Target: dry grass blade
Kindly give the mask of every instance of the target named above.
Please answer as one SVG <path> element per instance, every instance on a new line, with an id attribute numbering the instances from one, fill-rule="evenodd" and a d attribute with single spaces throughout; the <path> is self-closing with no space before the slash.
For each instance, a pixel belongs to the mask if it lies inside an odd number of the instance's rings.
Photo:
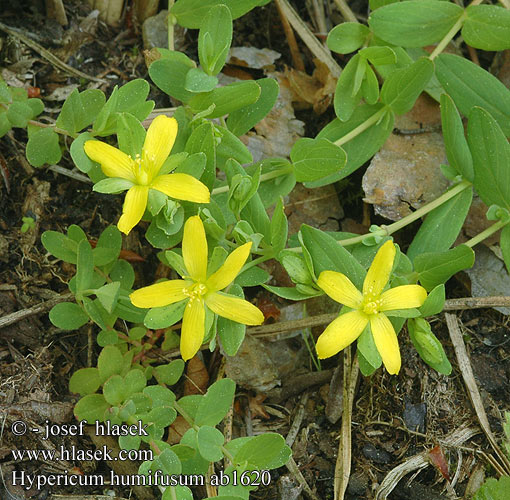
<path id="1" fill-rule="evenodd" d="M 419 454 L 410 457 L 390 471 L 385 477 L 381 483 L 376 493 L 376 500 L 385 500 L 390 494 L 402 478 L 408 474 L 425 468 L 430 465 L 429 457 L 429 451 L 427 450 Z M 444 439 L 439 440 L 440 444 L 446 447 L 459 447 L 480 431 L 464 426 L 454 431 Z"/>
<path id="2" fill-rule="evenodd" d="M 474 376 L 472 368 L 459 326 L 457 317 L 453 314 L 446 313 L 445 316 L 450 336 L 456 355 L 461 373 L 468 391 L 469 397 L 472 403 L 481 426 L 491 446 L 501 462 L 502 467 L 510 476 L 510 462 L 498 445 L 491 430 L 481 398 Z"/>
<path id="3" fill-rule="evenodd" d="M 327 65 L 332 75 L 338 77 L 341 72 L 341 68 L 336 62 L 327 48 L 323 46 L 299 16 L 287 0 L 280 0 L 280 8 L 287 19 L 309 49 L 313 54 L 317 58 Z"/>
<path id="4" fill-rule="evenodd" d="M 349 346 L 344 351 L 344 376 L 342 424 L 341 429 L 341 437 L 339 445 L 339 450 L 335 467 L 334 496 L 335 500 L 343 500 L 347 488 L 351 470 L 351 454 L 352 434 L 351 430 L 352 412 L 355 390 L 359 373 L 358 359 L 355 357 L 351 365 L 351 351 Z"/>
<path id="5" fill-rule="evenodd" d="M 59 59 L 57 57 L 37 43 L 24 35 L 17 30 L 11 28 L 0 22 L 0 29 L 10 35 L 16 38 L 37 52 L 50 63 L 61 70 L 73 76 L 101 83 L 106 83 L 105 80 L 88 75 L 70 66 Z"/>

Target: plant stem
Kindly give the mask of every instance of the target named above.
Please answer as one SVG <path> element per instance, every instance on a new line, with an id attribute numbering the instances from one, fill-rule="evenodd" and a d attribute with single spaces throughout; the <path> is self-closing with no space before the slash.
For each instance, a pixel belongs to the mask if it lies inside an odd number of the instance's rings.
<path id="1" fill-rule="evenodd" d="M 168 0 L 168 14 L 167 19 L 168 41 L 168 46 L 169 50 L 174 50 L 174 26 L 173 17 L 170 11 L 174 4 L 174 0 Z"/>
<path id="2" fill-rule="evenodd" d="M 265 254 L 258 257 L 249 262 L 244 265 L 239 273 L 239 274 L 257 265 L 262 262 L 266 261 L 274 257 L 274 256 L 271 252 L 269 255 Z"/>
<path id="3" fill-rule="evenodd" d="M 418 219 L 422 217 L 452 198 L 464 190 L 471 186 L 470 182 L 464 180 L 450 189 L 434 200 L 428 203 L 402 219 L 387 226 L 382 226 L 388 236 L 392 234 Z M 361 242 L 370 237 L 374 236 L 374 233 L 370 232 L 362 235 L 337 241 L 341 246 L 351 246 Z M 298 252 L 303 250 L 299 247 L 294 247 L 286 249 L 291 251 Z"/>
<path id="4" fill-rule="evenodd" d="M 476 245 L 484 240 L 508 224 L 510 223 L 510 220 L 505 220 L 507 221 L 500 220 L 489 227 L 465 243 L 466 246 L 472 248 Z"/>
<path id="5" fill-rule="evenodd" d="M 465 20 L 467 16 L 465 10 L 458 20 L 452 27 L 445 36 L 439 43 L 431 54 L 430 53 L 429 59 L 433 61 L 446 47 L 462 27 Z M 480 4 L 484 0 L 475 0 L 469 5 L 472 6 Z"/>
<path id="6" fill-rule="evenodd" d="M 334 142 L 338 147 L 344 144 L 360 134 L 369 128 L 379 120 L 389 108 L 385 107 L 375 113 L 365 121 L 357 127 L 344 136 Z"/>
<path id="7" fill-rule="evenodd" d="M 260 176 L 260 183 L 274 178 L 292 173 L 294 167 L 290 166 L 285 168 L 284 168 L 265 173 Z M 230 187 L 227 185 L 212 189 L 211 195 L 221 194 L 229 191 Z"/>

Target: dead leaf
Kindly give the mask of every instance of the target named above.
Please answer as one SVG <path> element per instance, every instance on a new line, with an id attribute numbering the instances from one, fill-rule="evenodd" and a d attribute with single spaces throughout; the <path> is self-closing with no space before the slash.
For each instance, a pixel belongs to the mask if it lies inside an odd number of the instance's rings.
<path id="1" fill-rule="evenodd" d="M 195 356 L 187 362 L 186 377 L 184 384 L 184 395 L 204 394 L 207 389 L 209 381 L 209 375 L 203 362 L 199 356 Z"/>
<path id="2" fill-rule="evenodd" d="M 262 394 L 258 394 L 253 397 L 249 397 L 249 405 L 251 417 L 260 417 L 264 419 L 269 419 L 270 415 L 266 411 L 264 407 L 263 402 L 267 397 L 266 395 Z"/>
<path id="3" fill-rule="evenodd" d="M 445 480 L 450 481 L 450 478 L 447 461 L 446 460 L 441 447 L 438 445 L 432 449 L 428 452 L 428 456 L 430 461 L 439 471 L 442 475 Z"/>
<path id="4" fill-rule="evenodd" d="M 286 69 L 285 73 L 290 89 L 294 92 L 295 101 L 307 105 L 306 108 L 312 106 L 315 113 L 319 115 L 325 112 L 332 101 L 336 86 L 337 80 L 331 73 L 327 65 L 317 59 L 314 59 L 315 69 L 311 76 L 301 71 L 293 69 Z"/>
<path id="5" fill-rule="evenodd" d="M 261 69 L 269 67 L 273 65 L 275 61 L 281 57 L 281 54 L 273 50 L 265 48 L 264 49 L 260 49 L 253 47 L 232 47 L 230 50 L 230 57 L 227 63 L 235 65 L 255 69 Z"/>

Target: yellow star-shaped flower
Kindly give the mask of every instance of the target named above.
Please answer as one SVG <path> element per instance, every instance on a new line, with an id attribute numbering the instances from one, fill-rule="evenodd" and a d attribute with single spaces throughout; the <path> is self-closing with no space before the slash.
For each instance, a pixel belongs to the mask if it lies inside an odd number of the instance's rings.
<path id="1" fill-rule="evenodd" d="M 155 189 L 172 198 L 199 203 L 207 203 L 211 200 L 208 188 L 200 181 L 188 174 L 178 173 L 159 175 L 159 171 L 169 155 L 175 141 L 177 134 L 178 125 L 176 120 L 160 114 L 153 121 L 148 129 L 141 153 L 134 158 L 114 147 L 100 141 L 91 140 L 84 142 L 84 150 L 91 159 L 99 163 L 104 174 L 109 177 L 119 178 L 128 181 L 128 191 L 125 198 L 122 215 L 118 223 L 118 229 L 126 234 L 140 221 L 146 208 L 149 189 Z"/>
<path id="2" fill-rule="evenodd" d="M 160 307 L 187 300 L 182 322 L 180 347 L 182 358 L 186 360 L 190 359 L 196 354 L 203 342 L 205 331 L 205 305 L 214 313 L 230 320 L 248 325 L 259 325 L 265 320 L 261 311 L 251 303 L 243 299 L 219 292 L 228 286 L 237 276 L 249 256 L 252 243 L 247 243 L 234 250 L 219 269 L 211 275 L 207 274 L 208 258 L 208 247 L 204 227 L 199 216 L 192 216 L 185 222 L 182 244 L 183 261 L 188 275 L 181 280 L 169 280 L 136 290 L 130 296 L 131 302 L 136 306 L 142 308 Z"/>
<path id="3" fill-rule="evenodd" d="M 332 356 L 352 343 L 359 337 L 369 322 L 376 347 L 388 372 L 395 375 L 400 371 L 401 360 L 397 336 L 390 321 L 384 312 L 400 309 L 406 309 L 420 307 L 424 302 L 427 296 L 426 290 L 418 285 L 405 285 L 396 287 L 383 292 L 389 280 L 396 252 L 395 247 L 392 241 L 386 241 L 378 251 L 367 273 L 361 293 L 344 274 L 332 271 L 324 271 L 320 274 L 317 284 L 324 292 L 334 300 L 354 310 L 340 316 L 332 322 L 320 336 L 317 341 L 316 348 L 319 358 L 326 358 Z"/>

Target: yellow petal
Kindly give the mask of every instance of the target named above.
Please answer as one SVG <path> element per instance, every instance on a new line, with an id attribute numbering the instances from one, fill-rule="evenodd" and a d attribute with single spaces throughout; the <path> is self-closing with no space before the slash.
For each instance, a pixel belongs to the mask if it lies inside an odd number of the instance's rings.
<path id="1" fill-rule="evenodd" d="M 101 141 L 89 140 L 84 143 L 84 149 L 87 155 L 92 160 L 100 164 L 104 174 L 109 177 L 117 177 L 129 180 L 135 183 L 136 179 L 133 170 L 135 163 L 129 156 L 118 149 Z"/>
<path id="2" fill-rule="evenodd" d="M 221 290 L 230 284 L 236 277 L 245 263 L 250 253 L 252 242 L 249 242 L 235 249 L 227 258 L 222 266 L 213 274 L 207 279 L 206 286 L 209 291 L 216 291 Z"/>
<path id="3" fill-rule="evenodd" d="M 199 216 L 192 216 L 185 222 L 182 244 L 182 251 L 184 263 L 189 276 L 195 281 L 204 283 L 206 278 L 208 251 L 208 247 L 204 227 L 202 222 Z"/>
<path id="4" fill-rule="evenodd" d="M 336 318 L 325 330 L 319 337 L 316 344 L 316 350 L 319 358 L 323 359 L 333 356 L 356 340 L 361 334 L 368 323 L 368 317 L 358 311 L 351 311 Z"/>
<path id="5" fill-rule="evenodd" d="M 401 366 L 401 360 L 397 336 L 389 319 L 382 313 L 380 313 L 375 315 L 371 316 L 370 321 L 371 328 L 374 341 L 386 369 L 391 374 L 398 374 Z"/>
<path id="6" fill-rule="evenodd" d="M 259 325 L 263 323 L 264 319 L 263 313 L 255 306 L 246 300 L 219 292 L 214 292 L 205 296 L 205 303 L 214 313 L 218 315 L 236 322 L 248 325 Z"/>
<path id="7" fill-rule="evenodd" d="M 164 162 L 168 157 L 173 146 L 177 135 L 178 125 L 175 118 L 170 118 L 164 115 L 158 115 L 152 122 L 147 131 L 142 151 L 142 159 L 148 170 L 150 179 L 152 179 L 159 171 Z"/>
<path id="8" fill-rule="evenodd" d="M 123 206 L 123 212 L 117 225 L 119 230 L 127 235 L 135 225 L 141 220 L 146 208 L 149 188 L 145 186 L 136 185 L 131 187 L 126 194 Z"/>
<path id="9" fill-rule="evenodd" d="M 202 182 L 190 175 L 182 173 L 176 173 L 157 176 L 154 180 L 151 185 L 152 188 L 160 191 L 172 198 L 176 199 L 189 201 L 197 203 L 209 203 L 210 199 L 210 193 L 207 187 Z"/>
<path id="10" fill-rule="evenodd" d="M 403 285 L 385 291 L 380 297 L 379 311 L 386 311 L 419 307 L 423 305 L 427 297 L 427 292 L 422 286 L 416 285 Z"/>
<path id="11" fill-rule="evenodd" d="M 199 350 L 203 342 L 205 330 L 205 310 L 203 302 L 201 299 L 195 299 L 189 301 L 185 308 L 182 324 L 180 346 L 181 355 L 184 361 L 191 359 Z"/>
<path id="12" fill-rule="evenodd" d="M 362 294 L 344 274 L 332 271 L 323 271 L 320 275 L 317 282 L 318 286 L 330 297 L 334 300 L 351 308 L 358 308 L 363 300 Z"/>
<path id="13" fill-rule="evenodd" d="M 160 307 L 172 304 L 187 298 L 184 292 L 185 289 L 193 283 L 191 281 L 179 280 L 169 280 L 138 289 L 130 294 L 130 298 L 133 305 L 137 307 L 144 308 Z"/>
<path id="14" fill-rule="evenodd" d="M 367 273 L 363 286 L 363 295 L 367 295 L 371 294 L 375 296 L 380 294 L 388 282 L 390 274 L 392 269 L 396 251 L 395 246 L 391 240 L 386 241 L 378 251 Z"/>

